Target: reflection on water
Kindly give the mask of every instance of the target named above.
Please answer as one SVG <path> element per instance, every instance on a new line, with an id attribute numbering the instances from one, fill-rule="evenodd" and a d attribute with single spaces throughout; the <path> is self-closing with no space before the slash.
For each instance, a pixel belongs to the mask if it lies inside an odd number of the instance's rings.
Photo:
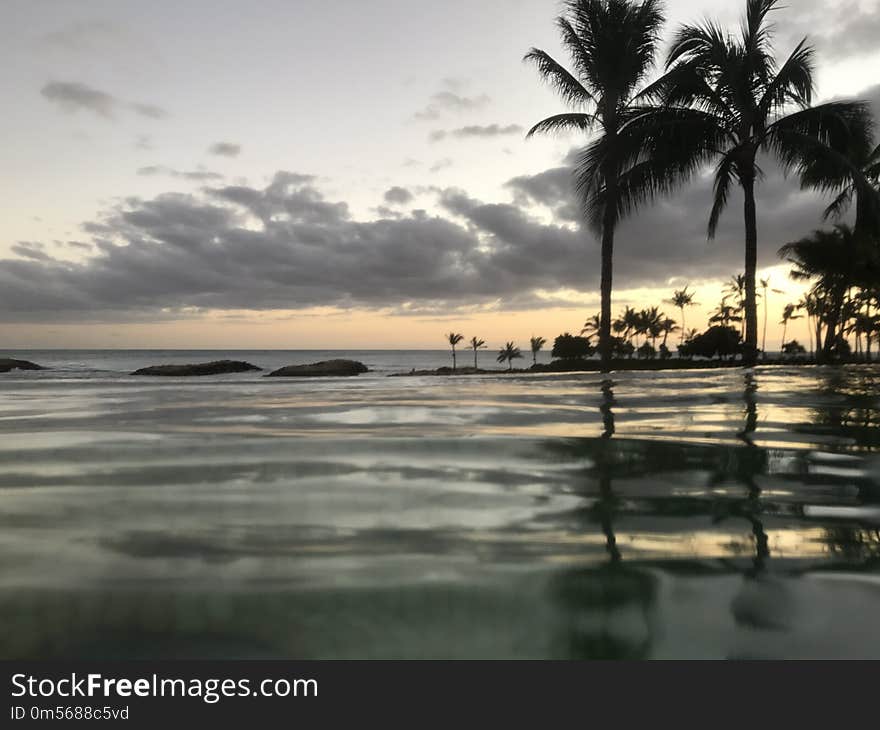
<path id="1" fill-rule="evenodd" d="M 872 625 L 880 607 L 879 369 L 861 367 L 658 373 L 433 379 L 387 379 L 280 384 L 245 378 L 217 383 L 144 383 L 105 377 L 77 382 L 21 376 L 0 383 L 0 657 L 145 657 L 162 656 L 655 658 L 660 657 L 880 657 L 880 638 Z"/>

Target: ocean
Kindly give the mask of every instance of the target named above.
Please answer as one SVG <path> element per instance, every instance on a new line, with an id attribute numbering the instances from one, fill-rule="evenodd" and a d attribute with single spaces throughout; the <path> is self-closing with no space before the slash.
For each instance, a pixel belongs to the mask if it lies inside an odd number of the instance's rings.
<path id="1" fill-rule="evenodd" d="M 48 371 L 0 373 L 0 658 L 796 658 L 815 657 L 880 658 L 880 635 L 874 626 L 880 605 L 880 366 L 796 367 L 599 374 L 387 377 L 392 373 L 452 364 L 448 351 L 348 352 L 52 351 L 0 352 L 48 366 Z M 361 359 L 373 372 L 351 379 L 267 379 L 256 373 L 196 378 L 140 378 L 127 373 L 148 365 L 240 358 L 267 369 L 335 357 Z M 485 351 L 479 364 L 494 367 L 494 351 Z M 472 364 L 472 354 L 462 351 L 458 364 Z"/>

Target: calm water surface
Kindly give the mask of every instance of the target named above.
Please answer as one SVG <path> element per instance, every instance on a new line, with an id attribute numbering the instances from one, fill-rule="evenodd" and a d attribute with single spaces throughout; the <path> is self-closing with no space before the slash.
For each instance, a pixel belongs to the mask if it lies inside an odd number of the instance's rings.
<path id="1" fill-rule="evenodd" d="M 0 657 L 590 658 L 880 657 L 880 369 L 872 367 L 704 371 L 461 378 L 388 378 L 388 372 L 448 364 L 444 352 L 347 353 L 377 370 L 358 379 L 268 380 L 252 374 L 193 379 L 139 379 L 125 373 L 143 365 L 234 357 L 270 368 L 341 353 L 280 353 L 54 352 L 6 353 L 52 366 L 51 371 L 0 375 Z"/>

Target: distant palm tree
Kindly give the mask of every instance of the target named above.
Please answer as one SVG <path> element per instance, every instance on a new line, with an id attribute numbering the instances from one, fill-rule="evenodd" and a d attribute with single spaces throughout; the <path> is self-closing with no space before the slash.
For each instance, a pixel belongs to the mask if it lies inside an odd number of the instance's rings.
<path id="1" fill-rule="evenodd" d="M 640 123 L 650 108 L 641 94 L 641 88 L 652 68 L 664 18 L 659 0 L 567 0 L 557 23 L 563 45 L 570 57 L 573 71 L 568 70 L 543 50 L 532 48 L 524 59 L 536 65 L 540 74 L 574 110 L 547 118 L 535 125 L 528 134 L 573 130 L 587 134 L 597 129 L 599 134 L 578 156 L 575 173 L 577 190 L 582 199 L 589 224 L 601 237 L 601 309 L 599 341 L 603 363 L 607 366 L 611 362 L 613 348 L 611 303 L 615 230 L 622 218 L 657 193 L 669 188 L 668 182 L 675 177 L 668 165 L 644 153 L 653 136 L 647 134 Z"/>
<path id="2" fill-rule="evenodd" d="M 729 297 L 725 296 L 713 314 L 709 321 L 712 324 L 718 324 L 725 327 L 729 327 L 733 322 L 740 323 L 743 318 L 738 314 L 739 308 L 728 304 Z"/>
<path id="3" fill-rule="evenodd" d="M 684 338 L 686 330 L 685 311 L 685 307 L 695 306 L 694 293 L 688 291 L 688 285 L 682 290 L 678 290 L 674 291 L 672 298 L 665 302 L 671 304 L 680 310 L 682 319 L 680 344 L 684 344 Z"/>
<path id="4" fill-rule="evenodd" d="M 453 371 L 455 371 L 457 366 L 456 357 L 456 346 L 463 341 L 464 337 L 463 335 L 454 333 L 449 333 L 446 337 L 448 342 L 451 346 L 452 350 L 453 364 Z"/>
<path id="5" fill-rule="evenodd" d="M 779 251 L 779 255 L 794 265 L 790 275 L 793 279 L 802 281 L 817 280 L 813 293 L 821 293 L 823 300 L 819 315 L 820 323 L 824 322 L 826 330 L 823 341 L 819 326 L 817 330 L 816 357 L 821 361 L 830 357 L 845 323 L 842 318 L 848 289 L 860 283 L 868 267 L 863 263 L 874 255 L 873 242 L 863 238 L 852 228 L 838 223 L 832 231 L 815 231 L 812 235 L 785 245 Z"/>
<path id="6" fill-rule="evenodd" d="M 721 215 L 728 203 L 731 186 L 737 182 L 744 192 L 745 256 L 745 364 L 755 364 L 758 339 L 756 274 L 758 242 L 755 187 L 761 176 L 756 158 L 763 153 L 773 154 L 785 169 L 797 169 L 805 185 L 824 187 L 820 181 L 805 173 L 819 161 L 831 164 L 845 151 L 858 146 L 869 137 L 870 119 L 866 103 L 837 101 L 811 107 L 814 84 L 813 71 L 813 49 L 803 39 L 784 63 L 778 65 L 772 47 L 772 29 L 767 20 L 771 12 L 780 7 L 780 0 L 746 0 L 746 14 L 740 35 L 735 37 L 714 22 L 682 26 L 675 35 L 667 60 L 667 73 L 648 90 L 674 109 L 675 121 L 703 161 L 706 146 L 716 150 L 719 160 L 715 170 L 714 201 L 708 225 L 709 238 L 714 237 Z M 699 137 L 706 141 L 702 146 L 694 142 Z"/>
<path id="7" fill-rule="evenodd" d="M 662 326 L 666 316 L 660 312 L 658 307 L 655 306 L 645 309 L 640 313 L 643 331 L 647 339 L 651 338 L 653 350 L 656 350 L 656 340 L 660 337 L 663 332 Z"/>
<path id="8" fill-rule="evenodd" d="M 615 332 L 622 335 L 625 340 L 629 341 L 632 336 L 636 333 L 641 323 L 641 319 L 638 312 L 631 307 L 627 306 L 624 311 L 615 321 L 613 326 Z"/>
<path id="9" fill-rule="evenodd" d="M 474 352 L 474 369 L 478 369 L 478 350 L 485 349 L 486 345 L 485 341 L 481 340 L 476 337 L 473 337 L 470 342 L 470 346 Z"/>
<path id="10" fill-rule="evenodd" d="M 769 277 L 758 280 L 763 292 L 763 305 L 764 315 L 762 341 L 761 349 L 763 354 L 763 358 L 766 359 L 766 339 L 768 318 L 769 298 L 769 291 L 778 294 L 783 294 L 784 292 L 778 289 L 770 289 L 770 279 Z"/>
<path id="11" fill-rule="evenodd" d="M 582 335 L 586 335 L 588 340 L 592 343 L 592 340 L 599 335 L 601 328 L 601 314 L 596 314 L 587 320 L 581 332 Z"/>
<path id="12" fill-rule="evenodd" d="M 663 348 L 667 348 L 667 342 L 669 334 L 679 329 L 677 323 L 669 317 L 663 317 L 660 322 L 661 330 L 663 334 L 663 341 L 661 347 Z M 685 329 L 681 328 L 683 333 Z"/>
<path id="13" fill-rule="evenodd" d="M 497 358 L 497 362 L 502 363 L 506 361 L 510 364 L 508 370 L 512 371 L 512 363 L 514 359 L 521 359 L 522 355 L 520 349 L 511 342 L 508 342 L 499 352 Z"/>
<path id="14" fill-rule="evenodd" d="M 783 351 L 787 341 L 786 337 L 788 324 L 790 321 L 800 319 L 801 315 L 796 314 L 798 306 L 794 304 L 787 304 L 784 308 L 781 323 L 784 327 L 783 331 L 782 344 Z"/>
<path id="15" fill-rule="evenodd" d="M 542 337 L 537 337 L 533 336 L 530 340 L 530 344 L 533 357 L 533 365 L 537 366 L 537 355 L 543 348 L 546 343 L 546 339 Z"/>

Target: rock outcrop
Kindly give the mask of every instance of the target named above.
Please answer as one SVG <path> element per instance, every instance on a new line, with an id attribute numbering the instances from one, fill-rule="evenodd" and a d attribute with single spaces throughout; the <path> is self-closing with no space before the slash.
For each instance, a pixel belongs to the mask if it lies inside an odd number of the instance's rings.
<path id="1" fill-rule="evenodd" d="M 10 372 L 12 370 L 41 370 L 46 369 L 41 366 L 31 362 L 23 360 L 4 358 L 0 358 L 0 373 Z"/>
<path id="2" fill-rule="evenodd" d="M 268 374 L 267 377 L 353 377 L 370 371 L 363 363 L 351 360 L 338 359 L 303 365 L 294 365 L 285 367 Z"/>
<path id="3" fill-rule="evenodd" d="M 182 377 L 203 376 L 258 371 L 263 369 L 246 362 L 225 360 L 206 363 L 179 365 L 164 365 L 147 367 L 134 371 L 131 375 L 144 376 Z"/>

